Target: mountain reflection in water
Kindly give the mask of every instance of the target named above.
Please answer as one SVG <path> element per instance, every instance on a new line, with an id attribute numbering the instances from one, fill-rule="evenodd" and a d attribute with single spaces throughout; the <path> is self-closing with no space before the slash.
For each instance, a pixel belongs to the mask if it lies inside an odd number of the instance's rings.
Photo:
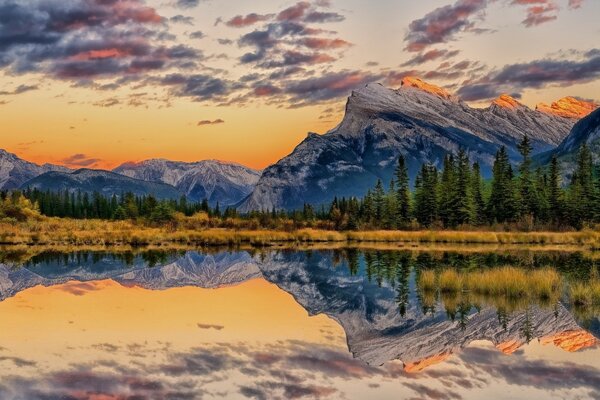
<path id="1" fill-rule="evenodd" d="M 427 298 L 416 289 L 416 277 L 422 269 L 451 266 L 466 271 L 509 264 L 531 269 L 552 264 L 567 280 L 587 278 L 597 261 L 580 253 L 478 253 L 342 250 L 318 251 L 279 250 L 259 252 L 225 251 L 209 255 L 197 252 L 93 253 L 42 253 L 20 264 L 7 260 L 0 267 L 0 312 L 3 328 L 0 335 L 0 399 L 190 399 L 211 397 L 240 398 L 483 398 L 596 398 L 600 396 L 600 351 L 596 339 L 600 332 L 598 315 L 573 313 L 564 300 L 549 303 L 530 301 L 506 304 L 493 298 L 471 303 L 445 294 Z"/>

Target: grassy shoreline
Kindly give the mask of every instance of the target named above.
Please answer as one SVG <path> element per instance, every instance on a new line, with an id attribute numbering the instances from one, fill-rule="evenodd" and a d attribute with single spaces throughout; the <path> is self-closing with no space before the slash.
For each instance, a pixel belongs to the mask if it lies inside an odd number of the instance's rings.
<path id="1" fill-rule="evenodd" d="M 128 221 L 78 220 L 48 218 L 44 220 L 15 223 L 0 223 L 0 245 L 73 246 L 220 246 L 237 245 L 264 246 L 310 244 L 347 244 L 358 245 L 372 243 L 393 245 L 412 244 L 508 245 L 576 246 L 591 249 L 600 249 L 600 231 L 587 230 L 572 232 L 516 232 L 423 230 L 417 231 L 335 231 L 311 229 L 303 229 L 287 231 L 259 229 L 255 230 L 215 228 L 194 229 L 144 226 Z"/>

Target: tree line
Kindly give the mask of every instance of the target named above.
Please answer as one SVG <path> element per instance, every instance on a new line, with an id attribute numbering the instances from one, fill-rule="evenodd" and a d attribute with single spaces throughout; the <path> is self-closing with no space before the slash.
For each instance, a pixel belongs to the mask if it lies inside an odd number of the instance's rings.
<path id="1" fill-rule="evenodd" d="M 489 226 L 501 224 L 512 224 L 520 228 L 546 227 L 556 229 L 573 227 L 579 229 L 586 225 L 600 222 L 600 168 L 594 168 L 591 152 L 586 144 L 581 147 L 568 186 L 561 183 L 562 174 L 558 159 L 555 155 L 547 168 L 532 168 L 532 147 L 529 139 L 526 135 L 518 146 L 522 159 L 515 171 L 511 165 L 506 147 L 501 147 L 496 154 L 491 179 L 486 182 L 482 177 L 479 163 L 471 163 L 465 150 L 461 150 L 456 154 L 446 154 L 441 171 L 429 162 L 422 165 L 415 179 L 414 189 L 410 191 L 407 165 L 403 156 L 399 157 L 394 176 L 386 190 L 381 180 L 361 199 L 334 199 L 330 208 L 329 216 L 338 229 L 407 229 L 412 227 L 447 228 Z"/>
<path id="2" fill-rule="evenodd" d="M 594 168 L 591 152 L 586 145 L 582 146 L 577 156 L 575 168 L 567 185 L 561 183 L 562 172 L 557 158 L 553 157 L 548 168 L 532 168 L 530 139 L 525 136 L 518 147 L 522 160 L 514 170 L 505 147 L 501 147 L 496 154 L 490 180 L 483 180 L 478 162 L 471 163 L 465 150 L 445 155 L 441 170 L 429 163 L 422 164 L 411 189 L 406 161 L 402 155 L 398 159 L 393 178 L 386 189 L 381 179 L 361 198 L 336 198 L 329 204 L 316 207 L 306 203 L 301 210 L 265 210 L 239 214 L 235 208 L 229 207 L 222 211 L 218 205 L 211 207 L 206 199 L 200 202 L 188 202 L 184 195 L 178 200 L 158 200 L 152 196 L 137 196 L 132 193 L 106 196 L 98 192 L 91 194 L 66 190 L 60 193 L 34 189 L 21 192 L 0 192 L 0 217 L 15 213 L 22 195 L 44 216 L 83 219 L 142 219 L 155 223 L 164 223 L 174 220 L 176 215 L 187 216 L 202 213 L 219 227 L 227 221 L 252 222 L 256 227 L 290 229 L 308 227 L 343 230 L 399 229 L 479 227 L 504 225 L 519 229 L 557 229 L 580 228 L 600 221 L 600 168 Z"/>

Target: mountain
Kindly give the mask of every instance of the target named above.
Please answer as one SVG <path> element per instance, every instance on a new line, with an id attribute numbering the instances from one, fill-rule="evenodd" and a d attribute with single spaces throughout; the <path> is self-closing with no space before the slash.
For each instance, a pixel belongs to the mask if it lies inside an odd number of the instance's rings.
<path id="1" fill-rule="evenodd" d="M 229 206 L 238 203 L 251 193 L 260 176 L 261 172 L 235 163 L 229 163 L 213 160 L 209 160 L 189 163 L 172 161 L 161 159 L 154 159 L 136 163 L 128 162 L 112 170 L 120 174 L 134 178 L 155 182 L 162 182 L 173 186 L 186 195 L 191 201 L 201 201 L 206 198 L 212 207 L 218 203 L 223 206 Z"/>
<path id="2" fill-rule="evenodd" d="M 13 154 L 1 149 L 0 150 L 0 190 L 17 189 L 24 183 L 29 180 L 44 173 L 51 171 L 59 171 L 66 172 L 70 170 L 65 167 L 49 164 L 40 165 L 26 161 Z"/>
<path id="3" fill-rule="evenodd" d="M 126 192 L 131 192 L 138 196 L 147 195 L 152 195 L 159 199 L 178 199 L 183 195 L 175 187 L 162 183 L 155 183 L 132 178 L 109 171 L 86 169 L 80 169 L 73 172 L 47 172 L 24 183 L 20 188 L 24 189 L 28 188 L 54 192 L 63 191 L 89 193 L 98 192 L 106 196 L 119 195 Z"/>
<path id="4" fill-rule="evenodd" d="M 480 109 L 471 107 L 445 90 L 415 78 L 405 78 L 398 90 L 386 88 L 379 84 L 370 84 L 352 93 L 347 102 L 345 116 L 337 127 L 323 135 L 312 133 L 287 156 L 265 170 L 251 195 L 240 204 L 240 211 L 279 208 L 291 209 L 301 207 L 304 203 L 321 204 L 331 201 L 334 196 L 363 196 L 379 177 L 386 183 L 390 182 L 399 153 L 406 157 L 410 176 L 413 180 L 422 163 L 430 162 L 440 167 L 446 154 L 463 148 L 467 150 L 472 161 L 479 161 L 484 176 L 490 176 L 495 153 L 503 145 L 507 147 L 512 162 L 517 163 L 520 157 L 516 146 L 525 134 L 529 135 L 536 154 L 558 146 L 574 125 L 576 120 L 529 108 L 508 95 L 504 95 L 494 101 L 488 108 Z"/>
<path id="5" fill-rule="evenodd" d="M 576 158 L 581 146 L 585 143 L 590 149 L 595 163 L 600 161 L 600 109 L 598 109 L 586 117 L 577 122 L 570 133 L 556 149 L 544 153 L 537 156 L 534 161 L 543 165 L 549 163 L 553 155 L 556 155 L 561 165 L 562 170 L 568 176 L 575 166 Z"/>

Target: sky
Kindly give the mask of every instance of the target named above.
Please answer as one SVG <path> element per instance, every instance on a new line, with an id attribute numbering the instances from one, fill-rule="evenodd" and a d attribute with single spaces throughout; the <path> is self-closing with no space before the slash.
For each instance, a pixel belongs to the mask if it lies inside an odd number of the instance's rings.
<path id="1" fill-rule="evenodd" d="M 600 0 L 429 0 L 425 1 L 377 0 L 252 1 L 216 0 L 0 0 L 0 147 L 32 162 L 61 164 L 74 168 L 113 168 L 124 162 L 158 158 L 186 161 L 209 159 L 231 160 L 260 170 L 288 154 L 309 132 L 324 133 L 336 126 L 342 118 L 347 95 L 354 89 L 375 81 L 396 88 L 404 76 L 416 76 L 449 90 L 474 106 L 484 106 L 503 92 L 530 106 L 551 102 L 568 95 L 600 101 Z"/>

